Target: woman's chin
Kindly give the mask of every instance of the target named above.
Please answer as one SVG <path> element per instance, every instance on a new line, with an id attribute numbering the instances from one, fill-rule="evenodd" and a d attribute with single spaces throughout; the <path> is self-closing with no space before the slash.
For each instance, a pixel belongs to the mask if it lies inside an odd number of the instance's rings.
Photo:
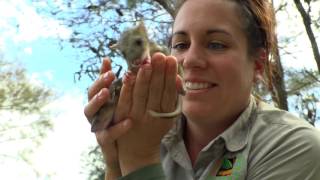
<path id="1" fill-rule="evenodd" d="M 183 112 L 186 116 L 190 118 L 203 119 L 204 117 L 208 117 L 212 116 L 213 111 L 209 109 L 207 108 L 209 107 L 204 107 L 200 105 L 186 105 L 188 106 L 183 105 Z"/>

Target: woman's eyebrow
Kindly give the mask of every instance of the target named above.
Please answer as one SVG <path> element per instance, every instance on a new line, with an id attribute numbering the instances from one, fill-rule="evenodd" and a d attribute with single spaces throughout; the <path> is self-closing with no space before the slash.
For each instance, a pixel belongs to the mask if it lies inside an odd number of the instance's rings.
<path id="1" fill-rule="evenodd" d="M 176 35 L 181 35 L 186 36 L 188 34 L 184 31 L 177 31 L 173 33 L 172 36 L 172 37 Z"/>
<path id="2" fill-rule="evenodd" d="M 206 31 L 207 36 L 208 35 L 216 33 L 220 33 L 225 34 L 229 36 L 232 36 L 230 33 L 223 29 L 219 29 L 217 28 L 215 29 L 210 29 Z M 184 31 L 177 31 L 173 33 L 172 36 L 172 37 L 176 35 L 180 35 L 185 36 L 188 34 Z"/>
<path id="3" fill-rule="evenodd" d="M 225 30 L 221 29 L 210 29 L 208 30 L 207 30 L 206 34 L 208 35 L 216 33 L 221 33 L 232 37 L 232 35 L 230 33 Z"/>

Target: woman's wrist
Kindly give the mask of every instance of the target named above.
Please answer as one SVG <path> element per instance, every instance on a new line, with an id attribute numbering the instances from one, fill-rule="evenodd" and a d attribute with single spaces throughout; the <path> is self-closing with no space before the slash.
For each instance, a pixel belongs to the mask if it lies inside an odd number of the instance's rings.
<path id="1" fill-rule="evenodd" d="M 105 180 L 116 180 L 118 178 L 122 176 L 121 174 L 121 170 L 120 167 L 116 168 L 109 168 L 107 167 L 105 171 Z"/>
<path id="2" fill-rule="evenodd" d="M 155 154 L 148 156 L 143 157 L 139 157 L 135 156 L 131 158 L 125 158 L 121 159 L 120 157 L 120 166 L 123 177 L 124 176 L 139 169 L 153 164 L 157 164 L 161 163 L 160 158 L 160 153 L 155 153 Z"/>
<path id="3" fill-rule="evenodd" d="M 105 180 L 116 180 L 117 178 L 122 176 L 122 175 L 121 171 L 120 166 L 118 161 L 116 162 L 111 163 L 105 162 L 106 166 L 105 171 Z"/>

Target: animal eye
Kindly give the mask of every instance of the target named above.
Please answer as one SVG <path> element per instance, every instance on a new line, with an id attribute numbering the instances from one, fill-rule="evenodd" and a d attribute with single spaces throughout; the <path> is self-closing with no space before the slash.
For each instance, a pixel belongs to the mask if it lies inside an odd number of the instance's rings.
<path id="1" fill-rule="evenodd" d="M 143 40 L 140 38 L 139 38 L 135 40 L 135 45 L 138 46 L 142 46 L 143 44 Z"/>
<path id="2" fill-rule="evenodd" d="M 217 50 L 222 50 L 228 47 L 222 43 L 218 42 L 211 42 L 208 44 L 208 48 L 210 49 Z"/>
<path id="3" fill-rule="evenodd" d="M 188 48 L 190 46 L 188 44 L 184 43 L 181 42 L 181 43 L 174 44 L 172 47 L 172 49 L 177 50 L 184 50 Z"/>

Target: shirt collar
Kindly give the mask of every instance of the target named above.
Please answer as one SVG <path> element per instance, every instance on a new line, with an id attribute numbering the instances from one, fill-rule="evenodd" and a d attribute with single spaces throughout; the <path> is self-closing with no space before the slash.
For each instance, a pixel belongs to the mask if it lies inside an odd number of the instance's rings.
<path id="1" fill-rule="evenodd" d="M 171 129 L 170 129 L 168 133 L 163 137 L 162 142 L 166 147 L 167 149 L 171 149 L 171 147 L 175 144 L 180 141 L 183 141 L 183 134 L 185 125 L 185 121 L 186 119 L 184 115 L 182 113 L 181 117 L 176 122 L 175 126 Z"/>
<path id="2" fill-rule="evenodd" d="M 210 142 L 203 150 L 209 149 L 215 141 L 219 139 L 223 139 L 226 147 L 228 151 L 233 152 L 238 151 L 244 148 L 248 142 L 249 131 L 251 126 L 252 119 L 256 117 L 255 112 L 257 107 L 255 98 L 251 95 L 249 104 L 247 107 L 233 124 L 228 128 L 219 136 Z M 166 134 L 162 140 L 162 142 L 167 149 L 172 149 L 176 143 L 183 140 L 183 133 L 185 125 L 186 118 L 182 114 L 182 116 L 177 122 L 174 128 L 173 128 Z"/>
<path id="3" fill-rule="evenodd" d="M 227 129 L 221 134 L 221 138 L 224 140 L 226 147 L 228 151 L 233 152 L 238 151 L 242 149 L 247 145 L 249 133 L 252 122 L 252 121 L 256 116 L 256 112 L 255 114 L 257 107 L 255 97 L 251 96 L 250 99 L 249 105 L 247 107 L 234 123 Z"/>

